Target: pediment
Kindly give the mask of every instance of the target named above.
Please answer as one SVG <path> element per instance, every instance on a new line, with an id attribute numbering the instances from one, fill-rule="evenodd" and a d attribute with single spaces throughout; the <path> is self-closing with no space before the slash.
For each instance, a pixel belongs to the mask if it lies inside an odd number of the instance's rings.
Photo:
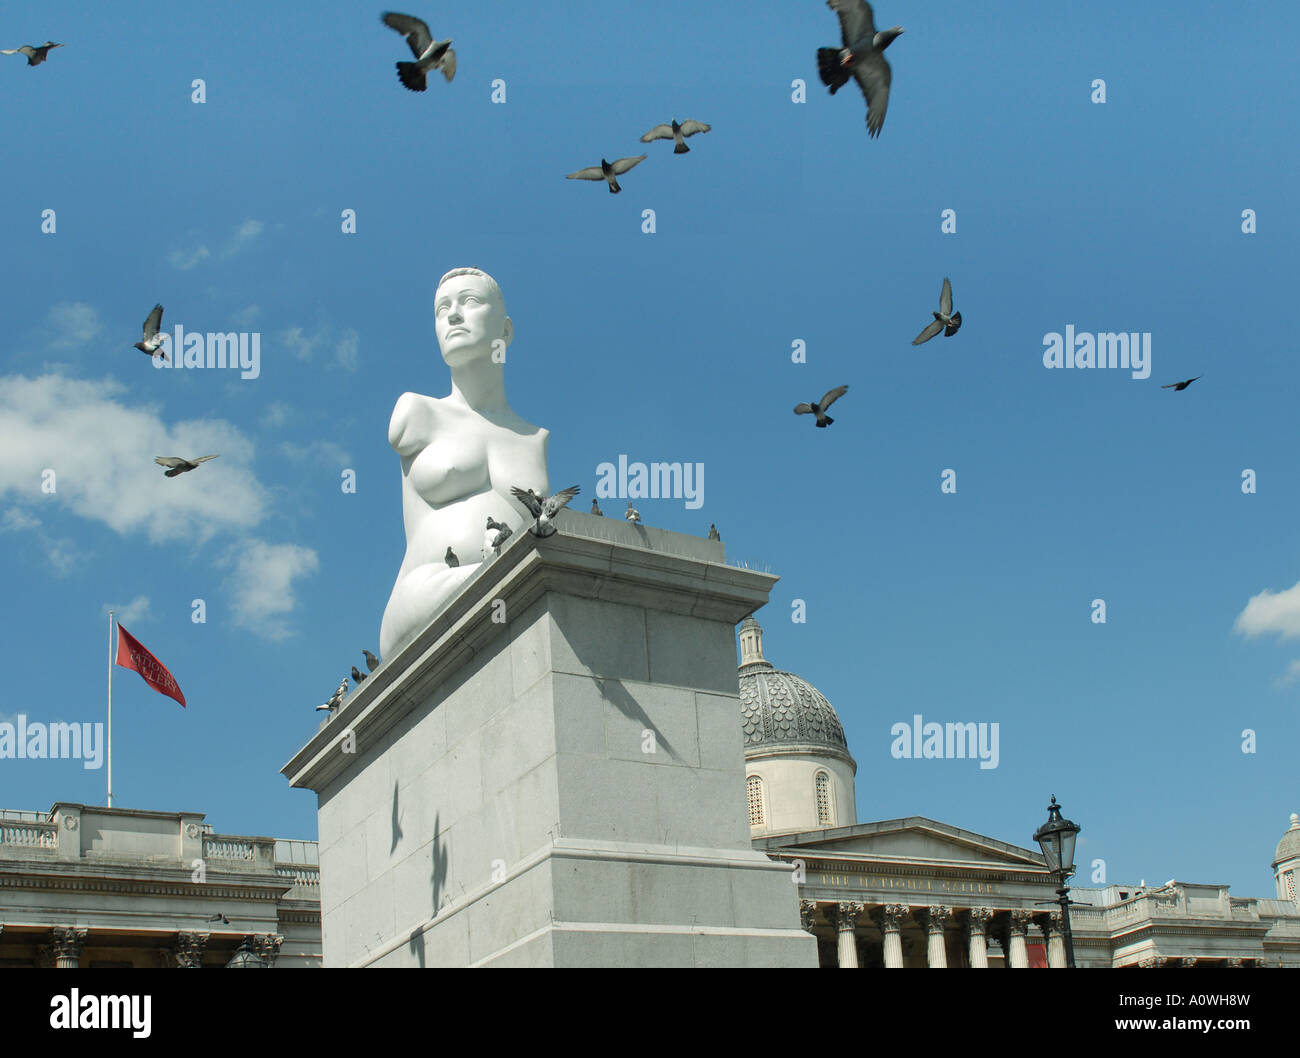
<path id="1" fill-rule="evenodd" d="M 839 857 L 903 863 L 969 865 L 1025 869 L 1043 869 L 1042 855 L 992 838 L 922 817 L 900 819 L 797 834 L 778 835 L 760 839 L 755 844 L 766 851 L 788 850 L 812 858 L 821 854 L 831 858 Z"/>

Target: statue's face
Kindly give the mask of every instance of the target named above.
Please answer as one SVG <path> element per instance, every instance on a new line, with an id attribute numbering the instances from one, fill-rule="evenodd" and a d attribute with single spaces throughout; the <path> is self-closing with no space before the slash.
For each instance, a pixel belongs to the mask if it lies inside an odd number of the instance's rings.
<path id="1" fill-rule="evenodd" d="M 500 339 L 509 340 L 509 323 L 500 300 L 492 295 L 483 277 L 465 273 L 448 279 L 437 290 L 435 298 L 435 330 L 443 358 L 448 365 L 453 367 L 482 356 L 491 356 L 493 340 Z"/>

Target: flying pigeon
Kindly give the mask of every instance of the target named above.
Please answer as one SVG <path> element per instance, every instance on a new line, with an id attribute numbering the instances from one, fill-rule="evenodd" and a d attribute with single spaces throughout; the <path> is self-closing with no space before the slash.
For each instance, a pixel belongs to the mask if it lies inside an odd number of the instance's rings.
<path id="1" fill-rule="evenodd" d="M 648 156 L 644 155 L 621 158 L 610 164 L 603 157 L 600 166 L 585 168 L 567 175 L 566 179 L 578 179 L 591 181 L 606 180 L 611 193 L 619 193 L 622 189 L 615 177 L 625 173 L 644 160 Z"/>
<path id="2" fill-rule="evenodd" d="M 1195 377 L 1172 384 L 1163 385 L 1161 388 L 1171 388 L 1177 391 L 1181 391 L 1185 389 L 1191 384 L 1203 376 L 1195 376 Z"/>
<path id="3" fill-rule="evenodd" d="M 934 318 L 913 341 L 914 346 L 925 343 L 942 331 L 948 337 L 954 335 L 960 328 L 962 321 L 960 312 L 954 313 L 952 310 L 953 302 L 951 284 L 946 276 L 941 287 L 940 310 L 932 313 Z"/>
<path id="4" fill-rule="evenodd" d="M 651 129 L 640 138 L 642 143 L 648 143 L 661 139 L 671 139 L 675 142 L 674 154 L 688 153 L 691 149 L 684 143 L 684 138 L 700 133 L 708 133 L 711 129 L 711 125 L 690 119 L 680 124 L 674 118 L 670 125 L 661 124 Z"/>
<path id="5" fill-rule="evenodd" d="M 160 331 L 162 316 L 164 310 L 162 304 L 157 304 L 149 314 L 143 325 L 143 336 L 141 341 L 134 343 L 134 347 L 147 355 L 158 356 L 164 361 L 168 361 L 167 354 L 161 348 L 164 336 Z"/>
<path id="6" fill-rule="evenodd" d="M 28 65 L 34 67 L 46 61 L 49 51 L 55 48 L 64 46 L 60 43 L 48 41 L 42 46 L 25 45 L 15 49 L 8 49 L 0 50 L 0 54 L 12 55 L 21 53 L 26 56 Z"/>
<path id="7" fill-rule="evenodd" d="M 824 414 L 826 410 L 848 390 L 848 385 L 841 385 L 829 391 L 817 403 L 799 403 L 794 409 L 794 414 L 816 414 L 816 427 L 824 428 L 832 424 L 835 420 Z"/>
<path id="8" fill-rule="evenodd" d="M 450 48 L 451 39 L 435 42 L 426 23 L 412 16 L 393 12 L 385 12 L 381 17 L 382 22 L 405 37 L 417 62 L 397 62 L 396 67 L 399 78 L 404 86 L 412 91 L 423 92 L 427 87 L 426 73 L 430 70 L 441 70 L 447 82 L 452 81 L 457 67 L 455 51 Z"/>
<path id="9" fill-rule="evenodd" d="M 177 457 L 155 457 L 155 463 L 161 466 L 171 468 L 165 471 L 165 476 L 171 478 L 196 469 L 199 464 L 218 457 L 219 453 L 200 457 L 193 460 L 188 460 Z"/>
<path id="10" fill-rule="evenodd" d="M 217 922 L 219 921 L 226 925 L 230 924 L 229 920 L 223 913 L 217 913 L 210 916 L 207 921 L 210 922 Z"/>
<path id="11" fill-rule="evenodd" d="M 572 486 L 548 497 L 539 496 L 530 489 L 524 490 L 512 486 L 511 492 L 536 520 L 532 535 L 540 537 L 552 535 L 557 531 L 553 523 L 560 510 L 564 508 L 580 491 L 579 486 Z"/>
<path id="12" fill-rule="evenodd" d="M 625 519 L 633 524 L 637 525 L 641 525 L 641 514 L 632 505 L 629 500 L 625 514 Z"/>
<path id="13" fill-rule="evenodd" d="M 513 535 L 513 531 L 508 525 L 496 521 L 488 516 L 486 524 L 486 528 L 490 537 L 489 546 L 492 551 L 499 555 L 501 548 L 509 537 Z"/>
<path id="14" fill-rule="evenodd" d="M 839 14 L 843 48 L 818 48 L 817 57 L 820 78 L 829 88 L 832 95 L 848 81 L 850 76 L 855 78 L 867 102 L 868 112 L 866 120 L 869 136 L 878 137 L 885 119 L 891 82 L 891 69 L 882 52 L 905 30 L 898 26 L 879 32 L 875 30 L 872 6 L 865 0 L 827 0 L 827 6 Z"/>
<path id="15" fill-rule="evenodd" d="M 720 534 L 717 529 L 715 524 L 711 523 L 710 530 L 709 529 L 708 539 L 718 541 L 720 541 Z"/>
<path id="16" fill-rule="evenodd" d="M 352 679 L 355 684 L 359 686 L 360 683 L 367 678 L 367 675 L 360 672 L 358 668 L 354 665 L 351 672 Z"/>
<path id="17" fill-rule="evenodd" d="M 593 515 L 603 517 L 603 512 L 599 507 L 596 499 L 593 498 L 591 511 L 589 512 Z"/>
<path id="18" fill-rule="evenodd" d="M 452 549 L 450 545 L 447 548 L 444 558 L 445 563 L 449 567 L 458 567 L 460 563 L 458 558 Z"/>
<path id="19" fill-rule="evenodd" d="M 369 671 L 373 672 L 380 665 L 380 659 L 376 657 L 373 653 L 368 650 L 363 650 L 362 652 L 365 657 Z"/>

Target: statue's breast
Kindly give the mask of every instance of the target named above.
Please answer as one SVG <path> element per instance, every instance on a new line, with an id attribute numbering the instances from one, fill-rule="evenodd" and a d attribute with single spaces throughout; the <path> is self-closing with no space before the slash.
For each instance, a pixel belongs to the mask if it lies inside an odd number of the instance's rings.
<path id="1" fill-rule="evenodd" d="M 418 494 L 428 503 L 439 506 L 451 503 L 480 491 L 490 481 L 486 440 L 481 436 L 441 432 L 413 459 L 408 478 Z"/>

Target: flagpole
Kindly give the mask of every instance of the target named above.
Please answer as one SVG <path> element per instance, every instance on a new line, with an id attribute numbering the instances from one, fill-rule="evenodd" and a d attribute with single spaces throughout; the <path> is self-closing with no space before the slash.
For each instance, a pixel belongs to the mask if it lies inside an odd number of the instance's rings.
<path id="1" fill-rule="evenodd" d="M 107 742 L 107 805 L 110 809 L 113 803 L 112 786 L 112 682 L 114 659 L 114 611 L 110 609 L 109 614 L 109 646 L 110 644 L 108 671 L 108 709 Z"/>

